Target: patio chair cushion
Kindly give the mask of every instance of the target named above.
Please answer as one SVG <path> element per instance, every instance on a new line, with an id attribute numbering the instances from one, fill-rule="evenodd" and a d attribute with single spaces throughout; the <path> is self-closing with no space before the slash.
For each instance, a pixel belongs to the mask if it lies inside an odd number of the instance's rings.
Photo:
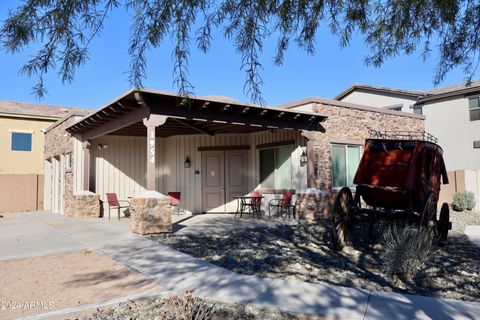
<path id="1" fill-rule="evenodd" d="M 261 204 L 261 198 L 255 198 L 251 200 L 251 205 L 260 206 Z M 260 197 L 262 194 L 258 191 L 252 191 L 250 194 L 250 196 L 255 197 Z"/>
<path id="2" fill-rule="evenodd" d="M 283 194 L 280 204 L 282 205 L 280 206 L 289 206 L 291 203 L 292 196 L 294 195 L 294 192 L 290 191 L 285 191 Z"/>
<path id="3" fill-rule="evenodd" d="M 116 207 L 120 207 L 120 206 L 116 193 L 106 193 L 107 199 L 107 203 L 108 201 L 109 206 Z"/>
<path id="4" fill-rule="evenodd" d="M 170 200 L 170 204 L 173 206 L 179 206 L 180 202 L 181 194 L 181 192 L 168 192 L 167 195 L 169 196 Z"/>

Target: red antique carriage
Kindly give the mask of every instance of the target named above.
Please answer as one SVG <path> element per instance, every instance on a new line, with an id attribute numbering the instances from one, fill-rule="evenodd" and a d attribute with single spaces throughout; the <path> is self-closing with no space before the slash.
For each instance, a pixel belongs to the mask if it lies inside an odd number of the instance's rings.
<path id="1" fill-rule="evenodd" d="M 428 133 L 422 132 L 404 132 L 372 131 L 372 138 L 365 140 L 364 152 L 353 181 L 356 186 L 354 197 L 349 187 L 342 188 L 337 195 L 332 214 L 334 242 L 338 250 L 342 248 L 345 244 L 349 230 L 356 223 L 363 221 L 370 221 L 370 235 L 375 222 L 386 221 L 403 222 L 413 225 L 430 227 L 435 233 L 435 239 L 440 243 L 446 240 L 451 224 L 449 220 L 449 208 L 447 203 L 443 203 L 437 220 L 437 204 L 440 190 L 441 180 L 443 177 L 443 184 L 448 184 L 448 179 L 441 148 L 437 143 L 437 139 Z"/>

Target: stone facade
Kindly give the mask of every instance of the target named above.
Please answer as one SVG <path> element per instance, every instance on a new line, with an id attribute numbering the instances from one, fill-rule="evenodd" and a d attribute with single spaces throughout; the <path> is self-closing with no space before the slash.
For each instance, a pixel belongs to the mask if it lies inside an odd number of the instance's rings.
<path id="1" fill-rule="evenodd" d="M 298 216 L 310 219 L 316 219 L 329 218 L 329 209 L 333 204 L 338 190 L 334 190 L 332 179 L 332 144 L 356 144 L 363 145 L 365 139 L 369 138 L 371 130 L 388 131 L 424 131 L 424 118 L 415 114 L 399 113 L 386 112 L 360 109 L 348 107 L 317 104 L 313 107 L 313 111 L 328 116 L 328 119 L 323 123 L 326 133 L 315 132 L 313 140 L 313 155 L 308 155 L 309 159 L 313 159 L 314 175 L 314 185 L 309 187 L 326 192 L 329 196 L 320 196 L 317 194 L 302 194 L 297 195 L 297 208 Z"/>
<path id="2" fill-rule="evenodd" d="M 173 210 L 168 197 L 161 195 L 157 197 L 139 197 L 131 199 L 130 216 L 130 231 L 143 235 L 147 234 L 172 233 L 172 216 Z"/>
<path id="3" fill-rule="evenodd" d="M 100 196 L 91 192 L 85 191 L 80 193 L 73 195 L 73 210 L 68 211 L 71 214 L 67 214 L 67 210 L 65 210 L 65 214 L 76 218 L 99 218 L 101 214 L 101 207 Z"/>
<path id="4" fill-rule="evenodd" d="M 75 122 L 76 118 L 75 116 L 71 116 L 62 122 L 54 124 L 52 127 L 48 128 L 45 134 L 45 159 L 49 159 L 57 155 L 71 153 L 73 150 L 73 143 L 70 135 L 65 129 Z"/>

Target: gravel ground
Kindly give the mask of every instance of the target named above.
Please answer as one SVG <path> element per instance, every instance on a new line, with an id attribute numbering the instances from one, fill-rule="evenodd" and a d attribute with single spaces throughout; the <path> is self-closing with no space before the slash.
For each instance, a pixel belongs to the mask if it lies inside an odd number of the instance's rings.
<path id="1" fill-rule="evenodd" d="M 413 279 L 403 281 L 384 272 L 382 261 L 383 247 L 380 239 L 385 227 L 377 226 L 374 233 L 376 240 L 368 242 L 365 227 L 354 228 L 349 239 L 351 243 L 342 252 L 332 251 L 330 222 L 315 224 L 301 224 L 293 226 L 280 226 L 261 229 L 243 230 L 204 235 L 150 237 L 158 242 L 196 257 L 201 258 L 238 273 L 273 278 L 296 279 L 309 282 L 326 282 L 337 285 L 356 287 L 379 291 L 391 291 L 480 302 L 480 249 L 470 242 L 463 232 L 465 226 L 471 224 L 480 224 L 480 213 L 462 213 L 452 212 L 453 229 L 443 247 L 434 247 L 434 253 Z"/>
<path id="2" fill-rule="evenodd" d="M 204 300 L 200 300 L 200 304 L 195 304 L 197 306 L 202 305 L 201 310 L 212 309 L 213 313 L 213 317 L 189 317 L 184 314 L 173 307 L 172 298 L 163 297 L 161 298 L 154 298 L 135 301 L 128 301 L 112 307 L 105 307 L 81 314 L 71 315 L 66 319 L 85 319 L 108 320 L 142 319 L 159 320 L 179 319 L 216 320 L 222 320 L 226 319 L 235 320 L 287 320 L 291 319 L 304 320 L 319 320 L 328 318 L 320 316 L 312 316 L 283 312 L 249 305 L 229 304 L 218 303 Z M 190 307 L 194 304 L 188 304 Z"/>

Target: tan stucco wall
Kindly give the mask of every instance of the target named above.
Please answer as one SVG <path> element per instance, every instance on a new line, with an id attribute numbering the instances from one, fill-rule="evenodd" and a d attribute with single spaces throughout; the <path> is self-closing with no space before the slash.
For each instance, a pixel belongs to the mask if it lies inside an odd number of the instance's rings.
<path id="1" fill-rule="evenodd" d="M 356 90 L 340 100 L 341 101 L 364 105 L 378 107 L 392 106 L 393 105 L 402 104 L 403 106 L 401 111 L 406 112 L 413 112 L 413 109 L 409 107 L 416 102 L 416 98 L 410 98 L 405 96 L 383 93 L 374 92 L 370 92 L 366 90 Z"/>
<path id="2" fill-rule="evenodd" d="M 48 128 L 54 121 L 36 119 L 14 118 L 0 116 L 0 174 L 43 174 L 44 170 L 44 133 L 40 130 Z M 32 151 L 11 151 L 11 137 L 12 131 L 25 132 L 32 132 Z"/>

